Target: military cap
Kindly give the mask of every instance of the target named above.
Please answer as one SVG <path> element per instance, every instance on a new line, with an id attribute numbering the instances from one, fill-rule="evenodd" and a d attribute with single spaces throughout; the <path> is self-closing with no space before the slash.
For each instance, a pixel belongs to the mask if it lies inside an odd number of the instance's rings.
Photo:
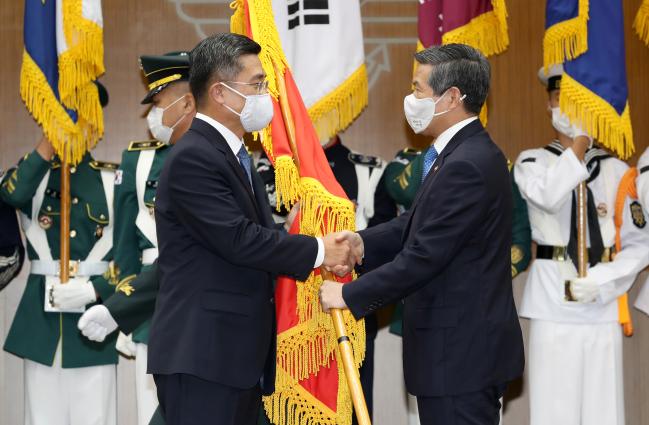
<path id="1" fill-rule="evenodd" d="M 189 56 L 187 52 L 182 51 L 180 52 L 172 52 L 161 55 L 145 55 L 140 57 L 140 65 L 144 75 L 149 91 L 141 103 L 144 104 L 152 103 L 153 97 L 160 92 L 171 83 L 179 81 L 188 81 L 189 77 Z"/>
<path id="2" fill-rule="evenodd" d="M 549 68 L 547 74 L 542 66 L 538 72 L 538 77 L 544 86 L 545 85 L 548 92 L 560 89 L 560 84 L 563 73 L 564 72 L 562 64 L 556 64 L 558 65 L 553 65 Z"/>

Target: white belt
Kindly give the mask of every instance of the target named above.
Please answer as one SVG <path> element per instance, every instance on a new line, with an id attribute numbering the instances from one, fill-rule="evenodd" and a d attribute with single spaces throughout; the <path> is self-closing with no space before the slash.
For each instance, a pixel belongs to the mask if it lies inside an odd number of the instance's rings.
<path id="1" fill-rule="evenodd" d="M 107 271 L 109 267 L 109 262 L 105 261 L 100 261 L 96 262 L 90 261 L 70 261 L 70 276 L 90 276 L 101 275 Z M 60 272 L 60 262 L 57 260 L 32 260 L 30 273 L 35 275 L 54 276 L 59 276 Z"/>
<path id="2" fill-rule="evenodd" d="M 142 264 L 145 265 L 150 265 L 158 258 L 159 254 L 159 252 L 157 248 L 149 248 L 142 251 Z"/>

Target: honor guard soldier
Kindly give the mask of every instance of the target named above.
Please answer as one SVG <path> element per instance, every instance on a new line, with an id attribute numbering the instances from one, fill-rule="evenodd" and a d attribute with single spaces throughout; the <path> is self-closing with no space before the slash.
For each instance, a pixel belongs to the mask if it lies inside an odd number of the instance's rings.
<path id="1" fill-rule="evenodd" d="M 546 86 L 549 96 L 548 109 L 557 138 L 547 146 L 522 152 L 515 163 L 516 179 L 522 195 L 527 202 L 533 238 L 537 245 L 537 256 L 530 268 L 519 313 L 523 317 L 531 319 L 529 338 L 530 425 L 562 424 L 569 425 L 624 425 L 624 414 L 622 347 L 622 328 L 618 322 L 619 315 L 627 313 L 626 306 L 617 299 L 628 291 L 639 272 L 649 263 L 648 237 L 645 214 L 627 199 L 620 209 L 622 224 L 619 230 L 620 250 L 615 249 L 616 232 L 615 217 L 617 190 L 629 166 L 602 149 L 589 146 L 589 137 L 559 110 L 560 82 L 563 71 L 560 66 L 551 68 L 548 76 L 539 70 L 539 77 Z M 576 187 L 583 181 L 587 182 L 587 229 L 589 267 L 585 278 L 578 278 L 577 263 Z"/>
<path id="2" fill-rule="evenodd" d="M 635 202 L 639 201 L 640 206 L 646 211 L 649 211 L 649 147 L 641 156 L 637 164 L 636 191 L 636 197 Z M 649 277 L 648 277 L 639 293 L 634 306 L 649 316 Z M 640 219 L 639 208 L 636 203 L 635 209 L 635 213 L 639 221 Z"/>
<path id="3" fill-rule="evenodd" d="M 47 139 L 43 138 L 34 151 L 27 154 L 5 178 L 0 186 L 0 196 L 4 202 L 19 210 L 23 228 L 27 241 L 31 269 L 26 286 L 4 345 L 4 350 L 24 359 L 25 395 L 25 423 L 32 425 L 116 425 L 116 372 L 117 354 L 114 348 L 115 337 L 100 343 L 87 341 L 78 330 L 76 324 L 84 309 L 109 297 L 116 289 L 109 282 L 109 262 L 112 258 L 113 200 L 113 182 L 117 164 L 95 161 L 88 152 L 77 165 L 70 167 L 70 281 L 61 285 L 59 278 L 60 224 L 61 220 L 60 163 Z M 102 107 L 107 103 L 108 96 L 103 86 L 98 85 Z"/>
<path id="4" fill-rule="evenodd" d="M 165 160 L 176 140 L 187 131 L 195 114 L 195 104 L 188 85 L 189 61 L 187 52 L 174 52 L 159 56 L 141 56 L 140 64 L 149 89 L 141 104 L 152 104 L 147 117 L 148 127 L 155 140 L 134 142 L 123 152 L 121 165 L 116 174 L 115 183 L 115 209 L 116 215 L 114 240 L 115 266 L 119 276 L 115 297 L 126 297 L 138 290 L 131 283 L 139 273 L 147 270 L 158 256 L 158 248 L 154 213 L 157 182 Z M 139 425 L 148 424 L 158 404 L 155 385 L 151 376 L 147 374 L 147 347 L 149 320 L 132 332 L 133 345 L 121 338 L 117 348 L 128 356 L 135 356 L 136 366 L 136 393 Z"/>

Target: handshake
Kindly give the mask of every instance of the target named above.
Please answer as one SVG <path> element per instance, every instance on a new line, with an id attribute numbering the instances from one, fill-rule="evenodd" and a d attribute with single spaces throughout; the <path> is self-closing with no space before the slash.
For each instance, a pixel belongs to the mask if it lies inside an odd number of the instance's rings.
<path id="1" fill-rule="evenodd" d="M 340 277 L 344 276 L 351 272 L 356 264 L 361 265 L 364 254 L 364 247 L 362 239 L 359 234 L 349 231 L 342 231 L 335 233 L 330 233 L 322 238 L 324 245 L 324 260 L 322 266 L 328 271 L 332 272 Z"/>

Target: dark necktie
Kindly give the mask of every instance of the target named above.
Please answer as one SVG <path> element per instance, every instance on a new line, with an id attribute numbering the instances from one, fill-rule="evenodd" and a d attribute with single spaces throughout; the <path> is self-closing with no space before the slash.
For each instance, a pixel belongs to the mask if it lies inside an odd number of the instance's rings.
<path id="1" fill-rule="evenodd" d="M 251 188 L 252 188 L 251 165 L 251 159 L 245 147 L 246 146 L 242 146 L 237 154 L 238 159 L 240 164 L 244 171 L 248 179 Z"/>
<path id="2" fill-rule="evenodd" d="M 590 247 L 588 251 L 589 256 L 588 261 L 591 267 L 600 262 L 604 251 L 603 241 L 599 224 L 597 212 L 594 201 L 593 195 L 589 187 L 587 189 L 587 226 L 590 243 Z M 573 191 L 572 196 L 571 223 L 571 228 L 570 237 L 568 245 L 568 254 L 578 270 L 577 243 L 577 211 L 575 191 Z"/>

